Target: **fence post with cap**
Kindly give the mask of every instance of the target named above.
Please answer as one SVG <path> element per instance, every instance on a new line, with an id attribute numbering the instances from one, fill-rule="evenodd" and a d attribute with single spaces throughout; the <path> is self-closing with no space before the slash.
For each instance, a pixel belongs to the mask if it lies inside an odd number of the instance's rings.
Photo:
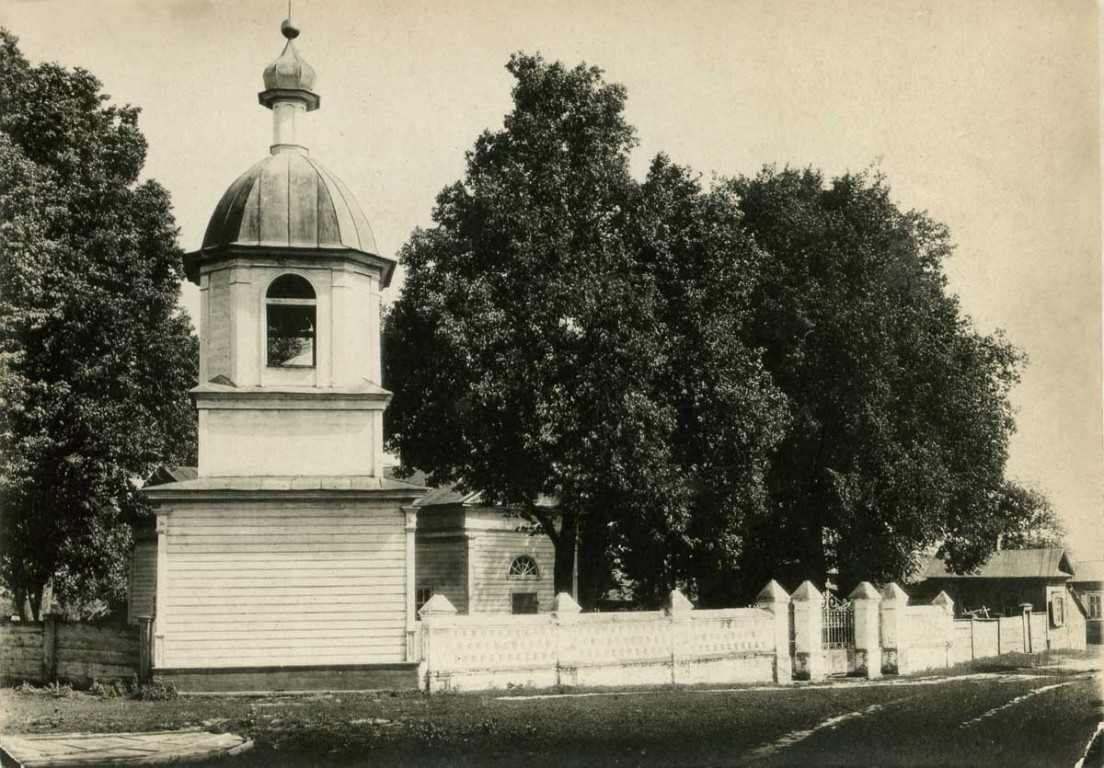
<path id="1" fill-rule="evenodd" d="M 822 614 L 824 601 L 822 595 L 808 579 L 789 597 L 793 608 L 794 630 L 794 673 L 796 677 L 811 680 L 820 680 L 826 676 L 826 662 L 824 652 L 822 631 L 823 621 Z"/>
<path id="2" fill-rule="evenodd" d="M 849 595 L 854 610 L 854 631 L 855 671 L 868 678 L 881 678 L 882 670 L 880 631 L 880 603 L 882 599 L 876 588 L 870 582 L 862 581 Z"/>
<path id="3" fill-rule="evenodd" d="M 793 673 L 790 651 L 790 597 L 776 580 L 771 580 L 757 596 L 757 604 L 772 615 L 772 628 L 775 657 L 774 664 L 774 683 L 788 683 L 792 681 Z"/>

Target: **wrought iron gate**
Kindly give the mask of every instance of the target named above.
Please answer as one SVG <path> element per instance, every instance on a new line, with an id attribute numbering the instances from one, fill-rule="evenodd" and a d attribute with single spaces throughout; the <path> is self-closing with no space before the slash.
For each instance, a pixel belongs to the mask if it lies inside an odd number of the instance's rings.
<path id="1" fill-rule="evenodd" d="M 849 671 L 851 662 L 850 658 L 854 651 L 854 611 L 851 601 L 838 598 L 830 592 L 826 593 L 822 609 L 822 642 L 825 653 L 828 673 L 846 675 Z"/>

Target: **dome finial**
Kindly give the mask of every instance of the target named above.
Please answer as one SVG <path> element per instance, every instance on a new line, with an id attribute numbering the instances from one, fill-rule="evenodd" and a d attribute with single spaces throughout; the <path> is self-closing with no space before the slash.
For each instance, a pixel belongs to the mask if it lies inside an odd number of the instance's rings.
<path id="1" fill-rule="evenodd" d="M 259 95 L 259 103 L 273 110 L 278 102 L 296 102 L 304 105 L 308 112 L 320 107 L 320 99 L 313 89 L 316 78 L 315 71 L 299 54 L 293 41 L 301 34 L 299 28 L 292 23 L 291 4 L 289 0 L 288 5 L 288 16 L 282 23 L 280 29 L 287 41 L 280 56 L 266 67 L 263 76 L 265 88 Z"/>

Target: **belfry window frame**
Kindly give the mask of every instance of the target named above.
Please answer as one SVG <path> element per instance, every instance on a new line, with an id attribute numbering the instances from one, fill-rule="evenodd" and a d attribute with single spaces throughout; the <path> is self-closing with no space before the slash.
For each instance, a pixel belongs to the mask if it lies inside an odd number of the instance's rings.
<path id="1" fill-rule="evenodd" d="M 319 334 L 318 329 L 318 308 L 317 291 L 311 280 L 300 274 L 292 272 L 285 272 L 272 279 L 265 291 L 264 304 L 265 310 L 264 343 L 265 366 L 270 369 L 313 369 L 317 367 Z M 295 307 L 307 307 L 311 309 L 309 320 L 311 330 L 310 337 L 311 362 L 298 364 L 273 364 L 270 359 L 272 327 L 270 321 L 270 313 L 273 307 Z M 300 283 L 299 288 L 309 289 L 310 297 L 274 297 L 270 295 L 281 281 L 293 284 Z M 306 335 L 299 338 L 308 338 Z"/>

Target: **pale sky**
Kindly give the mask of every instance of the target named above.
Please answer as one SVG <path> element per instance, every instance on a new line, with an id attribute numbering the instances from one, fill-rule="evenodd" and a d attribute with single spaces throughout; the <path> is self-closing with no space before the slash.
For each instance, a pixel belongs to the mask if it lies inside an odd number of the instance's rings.
<path id="1" fill-rule="evenodd" d="M 914 2 L 861 0 L 729 2 L 646 0 L 589 2 L 497 0 L 293 2 L 300 54 L 316 68 L 323 108 L 305 120 L 311 154 L 342 178 L 358 198 L 384 252 L 395 254 L 415 226 L 428 226 L 435 194 L 463 174 L 463 154 L 483 129 L 501 127 L 512 79 L 503 67 L 512 51 L 542 52 L 547 58 L 598 65 L 629 90 L 627 118 L 639 131 L 633 169 L 642 176 L 651 157 L 661 150 L 706 175 L 753 173 L 766 163 L 818 166 L 833 175 L 881 164 L 900 207 L 924 210 L 950 227 L 959 250 L 947 265 L 951 288 L 982 331 L 1000 329 L 1031 358 L 1014 398 L 1019 428 L 1012 445 L 1010 476 L 1047 493 L 1068 527 L 1075 558 L 1104 558 L 1104 441 L 1102 437 L 1101 354 L 1099 11 L 1093 2 Z M 272 114 L 257 104 L 262 69 L 282 50 L 286 0 L 0 0 L 0 23 L 19 36 L 25 56 L 91 69 L 114 100 L 142 107 L 141 128 L 150 144 L 146 171 L 171 191 L 184 249 L 196 249 L 218 198 L 239 174 L 268 153 Z M 181 299 L 196 317 L 197 294 L 189 287 Z"/>

